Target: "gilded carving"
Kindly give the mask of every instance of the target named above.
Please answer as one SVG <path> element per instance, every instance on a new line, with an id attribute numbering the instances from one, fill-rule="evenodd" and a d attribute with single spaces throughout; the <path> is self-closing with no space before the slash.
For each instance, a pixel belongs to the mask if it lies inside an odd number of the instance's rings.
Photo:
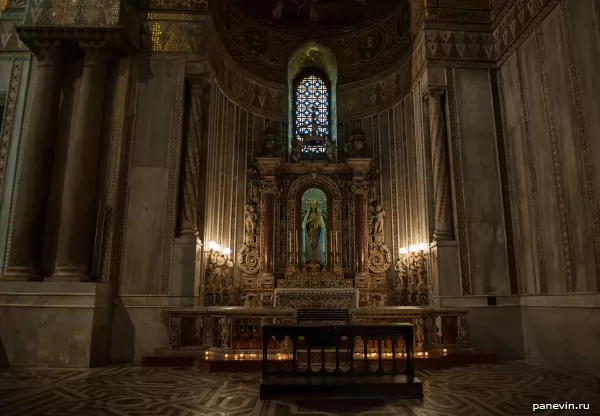
<path id="1" fill-rule="evenodd" d="M 368 266 L 370 271 L 374 273 L 382 273 L 388 270 L 392 261 L 392 256 L 389 247 L 385 244 L 383 231 L 386 214 L 379 202 L 370 207 L 372 221 L 371 222 L 371 237 L 368 247 Z"/>
<path id="2" fill-rule="evenodd" d="M 219 319 L 219 331 L 220 347 L 223 349 L 228 349 L 231 344 L 231 319 L 224 317 Z"/>
<path id="3" fill-rule="evenodd" d="M 238 251 L 237 258 L 237 262 L 240 268 L 244 273 L 251 274 L 258 273 L 260 266 L 260 256 L 256 238 L 258 214 L 255 211 L 255 206 L 252 204 L 247 204 L 245 208 L 244 217 L 244 242 Z"/>
<path id="4" fill-rule="evenodd" d="M 351 134 L 347 142 L 344 147 L 344 151 L 348 157 L 363 157 L 365 154 L 366 148 L 365 146 L 366 138 L 363 130 L 359 129 L 355 129 Z"/>

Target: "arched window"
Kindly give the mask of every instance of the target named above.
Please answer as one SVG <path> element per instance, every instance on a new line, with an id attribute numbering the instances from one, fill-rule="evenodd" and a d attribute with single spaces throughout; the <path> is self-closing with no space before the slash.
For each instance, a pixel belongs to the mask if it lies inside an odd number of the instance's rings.
<path id="1" fill-rule="evenodd" d="M 331 135 L 331 116 L 330 112 L 331 102 L 331 89 L 328 79 L 318 71 L 311 68 L 300 73 L 296 78 L 294 84 L 294 138 L 303 142 L 302 151 L 304 153 L 324 154 L 327 150 L 326 147 Z"/>

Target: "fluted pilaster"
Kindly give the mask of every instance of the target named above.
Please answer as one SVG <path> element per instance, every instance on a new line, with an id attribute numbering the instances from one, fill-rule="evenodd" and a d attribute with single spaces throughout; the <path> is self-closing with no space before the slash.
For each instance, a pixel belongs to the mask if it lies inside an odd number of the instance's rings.
<path id="1" fill-rule="evenodd" d="M 274 230 L 273 226 L 274 222 L 274 194 L 277 189 L 276 183 L 271 181 L 265 181 L 261 186 L 262 207 L 263 225 L 263 257 L 262 261 L 264 269 L 262 271 L 265 273 L 274 273 Z"/>
<path id="2" fill-rule="evenodd" d="M 85 53 L 85 61 L 82 75 L 73 131 L 69 140 L 61 209 L 57 251 L 56 266 L 52 278 L 59 280 L 90 280 L 92 247 L 94 236 L 94 222 L 96 207 L 94 198 L 95 194 L 102 115 L 108 62 L 110 55 L 104 43 L 94 42 L 83 42 L 79 45 Z"/>
<path id="3" fill-rule="evenodd" d="M 56 42 L 35 42 L 39 61 L 30 117 L 22 151 L 25 156 L 19 169 L 19 178 L 10 251 L 8 257 L 7 269 L 3 279 L 12 280 L 41 280 L 41 260 L 44 229 L 48 196 L 55 142 L 55 130 L 60 98 L 60 78 L 62 61 L 60 43 Z"/>
<path id="4" fill-rule="evenodd" d="M 435 221 L 434 240 L 453 240 L 453 222 L 452 197 L 450 187 L 450 175 L 449 164 L 448 143 L 444 126 L 444 114 L 442 106 L 442 99 L 444 91 L 440 89 L 430 89 L 426 98 L 428 102 L 429 112 L 429 123 L 432 157 L 433 187 L 435 207 Z"/>

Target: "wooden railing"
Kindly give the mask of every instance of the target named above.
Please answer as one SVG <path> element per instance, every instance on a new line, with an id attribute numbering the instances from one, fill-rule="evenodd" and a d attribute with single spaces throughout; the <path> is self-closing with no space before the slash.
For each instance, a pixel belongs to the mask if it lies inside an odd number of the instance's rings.
<path id="1" fill-rule="evenodd" d="M 375 324 L 371 325 L 355 324 L 330 325 L 326 324 L 270 324 L 262 326 L 262 369 L 263 373 L 260 388 L 260 399 L 265 400 L 289 397 L 325 397 L 329 399 L 339 397 L 372 398 L 423 398 L 422 382 L 415 377 L 413 348 L 414 336 L 413 324 L 399 323 L 397 324 Z M 273 339 L 290 346 L 291 352 L 291 363 L 269 360 L 268 345 Z M 306 370 L 300 371 L 298 357 L 301 351 L 306 353 Z M 334 360 L 326 360 L 326 350 L 333 350 Z M 312 362 L 314 350 L 319 359 L 315 370 Z M 401 357 L 405 357 L 405 366 L 402 370 L 398 364 Z M 392 353 L 383 352 L 387 347 L 391 347 Z M 401 348 L 401 343 L 406 353 L 397 353 Z M 269 364 L 277 364 L 275 369 L 270 369 Z M 280 364 L 292 364 L 288 366 Z"/>
<path id="2" fill-rule="evenodd" d="M 340 325 L 318 324 L 269 324 L 262 327 L 263 346 L 262 363 L 263 374 L 309 375 L 314 374 L 370 374 L 389 375 L 404 374 L 409 378 L 414 377 L 414 356 L 413 351 L 414 329 L 412 324 L 404 323 L 397 324 L 352 324 Z M 268 345 L 271 338 L 281 342 L 288 340 L 291 344 L 291 368 L 287 371 L 281 368 L 271 371 L 269 365 Z M 303 372 L 298 369 L 298 353 L 299 347 L 306 351 L 307 363 L 306 368 Z M 335 349 L 335 368 L 328 369 L 326 363 L 326 349 Z M 315 348 L 320 354 L 320 367 L 316 372 L 312 367 L 312 359 Z M 399 358 L 404 358 L 406 368 L 402 372 L 398 367 Z M 377 361 L 376 369 L 371 369 L 371 361 Z M 376 348 L 376 352 L 369 352 L 374 348 L 369 348 L 369 344 Z M 391 365 L 384 365 L 384 361 L 391 361 Z M 355 351 L 357 344 L 362 351 Z M 390 348 L 392 353 L 383 353 Z M 401 347 L 406 353 L 400 353 Z"/>

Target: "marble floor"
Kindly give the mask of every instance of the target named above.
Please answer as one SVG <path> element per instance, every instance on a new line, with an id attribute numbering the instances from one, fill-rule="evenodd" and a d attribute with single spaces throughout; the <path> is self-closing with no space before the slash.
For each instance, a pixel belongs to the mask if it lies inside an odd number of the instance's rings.
<path id="1" fill-rule="evenodd" d="M 597 379 L 576 377 L 534 365 L 513 361 L 499 364 L 460 367 L 444 370 L 419 372 L 419 377 L 425 381 L 425 397 L 423 401 L 415 400 L 376 401 L 366 402 L 347 400 L 259 401 L 257 395 L 261 375 L 252 373 L 204 373 L 194 369 L 150 368 L 131 366 L 119 366 L 87 370 L 59 369 L 0 369 L 0 416 L 32 416 L 36 415 L 71 416 L 133 416 L 295 416 L 354 415 L 371 416 L 404 415 L 427 416 L 458 416 L 463 415 L 492 416 L 515 415 L 600 415 L 600 385 Z M 585 411 L 545 410 L 532 411 L 534 403 L 560 403 L 590 404 L 590 409 Z"/>

